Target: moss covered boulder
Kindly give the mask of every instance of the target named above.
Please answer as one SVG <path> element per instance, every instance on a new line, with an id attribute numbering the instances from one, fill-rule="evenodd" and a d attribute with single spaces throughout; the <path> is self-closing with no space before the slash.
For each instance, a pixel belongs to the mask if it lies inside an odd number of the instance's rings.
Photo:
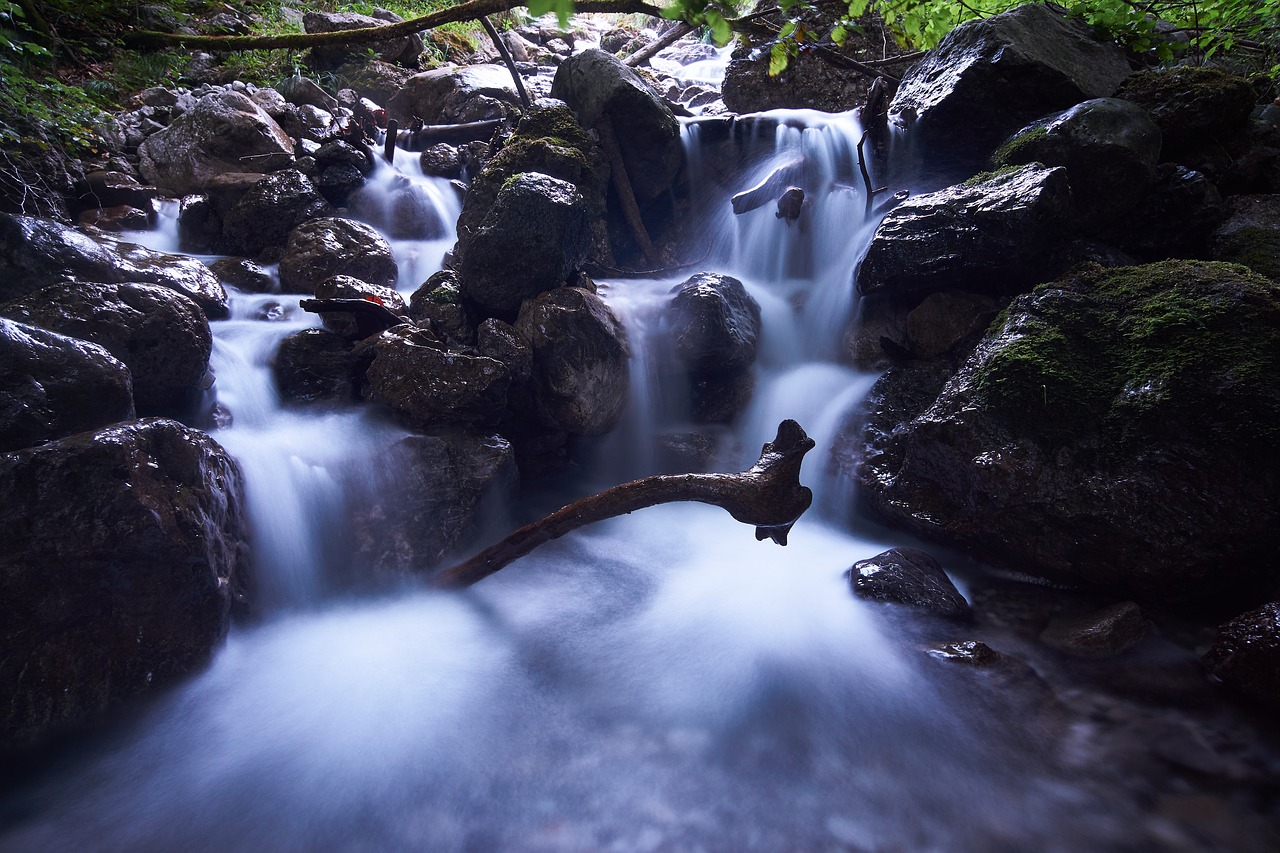
<path id="1" fill-rule="evenodd" d="M 1169 261 L 1142 266 L 1084 272 L 1014 299 L 961 368 L 932 400 L 904 408 L 887 405 L 870 419 L 857 469 L 865 500 L 877 514 L 920 535 L 971 548 L 984 558 L 1027 574 L 1118 589 L 1147 600 L 1178 604 L 1254 600 L 1280 577 L 1280 286 L 1237 265 L 1192 261 Z M 887 376 L 877 395 L 894 399 Z"/>

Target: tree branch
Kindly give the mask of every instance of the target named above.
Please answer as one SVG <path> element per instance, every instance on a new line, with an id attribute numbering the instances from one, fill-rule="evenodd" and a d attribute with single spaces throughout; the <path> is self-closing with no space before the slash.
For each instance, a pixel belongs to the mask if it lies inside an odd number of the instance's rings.
<path id="1" fill-rule="evenodd" d="M 565 506 L 541 520 L 525 526 L 479 554 L 435 576 L 436 584 L 449 588 L 463 588 L 477 583 L 535 548 L 580 527 L 657 504 L 682 501 L 696 501 L 722 507 L 741 523 L 756 525 L 756 540 L 770 539 L 785 546 L 789 529 L 812 503 L 812 492 L 798 482 L 802 458 L 815 444 L 794 420 L 783 420 L 773 441 L 765 444 L 758 462 L 746 471 L 733 474 L 692 474 L 651 476 L 620 485 Z"/>

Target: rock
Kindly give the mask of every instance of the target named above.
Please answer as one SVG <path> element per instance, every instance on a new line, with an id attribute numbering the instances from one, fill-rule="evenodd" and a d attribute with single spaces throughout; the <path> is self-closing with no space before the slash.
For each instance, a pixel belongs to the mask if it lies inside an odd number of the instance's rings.
<path id="1" fill-rule="evenodd" d="M 991 560 L 1040 577 L 1117 589 L 1138 600 L 1206 607 L 1215 602 L 1247 601 L 1276 578 L 1272 563 L 1280 521 L 1280 455 L 1276 427 L 1280 417 L 1280 286 L 1237 266 L 1171 261 L 1139 267 L 1087 271 L 1016 298 L 932 404 L 894 424 L 874 415 L 859 443 L 869 448 L 856 472 L 867 503 L 882 518 L 928 538 L 974 548 Z"/>
<path id="2" fill-rule="evenodd" d="M 394 288 L 399 272 L 389 243 L 371 226 L 348 219 L 336 218 L 320 218 L 311 220 L 294 229 L 289 237 L 284 256 L 280 260 L 279 274 L 282 291 L 288 293 L 313 293 L 317 284 L 335 275 L 350 276 L 375 285 Z"/>
<path id="3" fill-rule="evenodd" d="M 598 130 L 607 120 L 611 125 L 637 201 L 644 204 L 667 194 L 684 162 L 684 151 L 678 122 L 668 106 L 636 73 L 611 54 L 595 48 L 588 48 L 572 56 L 560 65 L 555 75 L 550 96 L 567 102 L 582 127 Z"/>
<path id="4" fill-rule="evenodd" d="M 934 358 L 951 352 L 973 339 L 984 330 L 996 316 L 999 304 L 993 297 L 948 290 L 929 295 L 906 315 L 906 344 L 913 356 L 921 358 Z"/>
<path id="5" fill-rule="evenodd" d="M 282 128 L 260 107 L 244 94 L 227 90 L 217 90 L 200 98 L 192 109 L 177 118 L 166 128 L 148 137 L 139 148 L 140 170 L 144 179 L 176 196 L 200 192 L 214 176 L 229 172 L 255 172 L 266 174 L 287 166 L 293 161 L 294 145 Z"/>
<path id="6" fill-rule="evenodd" d="M 1062 230 L 1070 214 L 1071 196 L 1066 169 L 1030 165 L 981 176 L 964 184 L 910 198 L 884 215 L 854 276 L 861 294 L 921 295 L 958 288 L 994 293 L 1023 291 L 1050 272 L 1045 269 L 1044 256 L 1065 237 Z"/>
<path id="7" fill-rule="evenodd" d="M 98 344 L 127 366 L 132 377 L 133 393 L 138 412 L 143 415 L 185 413 L 208 383 L 207 374 L 212 341 L 208 322 L 196 303 L 173 291 L 149 284 L 67 284 L 53 286 L 0 306 L 0 314 L 22 323 L 39 326 L 54 332 Z"/>
<path id="8" fill-rule="evenodd" d="M 434 335 L 406 324 L 385 331 L 371 343 L 375 358 L 367 371 L 367 397 L 385 402 L 410 423 L 422 427 L 477 423 L 495 423 L 506 409 L 511 374 L 504 364 L 494 359 L 446 350 Z"/>
<path id="9" fill-rule="evenodd" d="M 761 329 L 761 310 L 740 281 L 730 276 L 712 273 L 700 273 L 691 277 L 671 291 L 674 296 L 669 309 L 672 339 L 677 356 L 689 371 L 697 375 L 747 368 L 754 363 Z"/>
<path id="10" fill-rule="evenodd" d="M 334 166 L 345 165 L 353 167 L 359 174 L 363 176 L 371 174 L 375 167 L 371 152 L 367 149 L 363 150 L 347 142 L 340 140 L 335 140 L 323 144 L 316 152 L 314 156 L 318 167 L 322 170 Z"/>
<path id="11" fill-rule="evenodd" d="M 145 420 L 82 434 L 0 457 L 0 617 L 0 691 L 5 697 L 0 744 L 11 748 L 29 745 L 54 731 L 84 723 L 138 695 L 172 683 L 202 667 L 226 634 L 232 607 L 247 581 L 245 531 L 241 514 L 240 477 L 234 462 L 210 437 L 170 420 Z"/>
<path id="12" fill-rule="evenodd" d="M 77 196 L 75 200 L 79 209 L 94 208 L 104 209 L 120 206 L 126 206 L 148 212 L 153 211 L 153 204 L 158 195 L 157 187 L 141 185 L 133 176 L 121 172 L 103 170 L 88 173 L 82 181 L 77 182 L 76 189 Z"/>
<path id="13" fill-rule="evenodd" d="M 1101 98 L 1087 101 L 1038 121 L 1021 130 L 1000 146 L 992 159 L 997 167 L 1035 163 L 1066 168 L 1076 210 L 1076 220 L 1081 231 L 1098 233 L 1114 225 L 1145 196 L 1155 182 L 1161 147 L 1161 132 L 1143 108 L 1122 99 Z"/>
<path id="14" fill-rule="evenodd" d="M 1166 154 L 1176 154 L 1177 149 L 1205 137 L 1225 138 L 1244 127 L 1254 107 L 1257 96 L 1248 81 L 1216 67 L 1184 65 L 1171 68 L 1146 70 L 1136 73 L 1125 82 L 1116 96 L 1135 103 L 1148 111 L 1164 136 Z"/>
<path id="15" fill-rule="evenodd" d="M 429 125 L 458 123 L 508 117 L 515 113 L 520 102 L 509 73 L 503 65 L 473 65 L 463 68 L 441 68 L 413 75 L 398 92 L 386 101 L 387 114 L 405 128 L 416 118 Z"/>
<path id="16" fill-rule="evenodd" d="M 411 296 L 408 311 L 411 320 L 421 326 L 428 326 L 445 340 L 464 345 L 474 343 L 476 333 L 462 299 L 461 283 L 457 274 L 449 270 L 442 270 L 434 274 Z"/>
<path id="17" fill-rule="evenodd" d="M 1227 201 L 1227 217 L 1213 234 L 1211 255 L 1214 259 L 1246 265 L 1258 273 L 1280 281 L 1280 195 L 1231 196 Z"/>
<path id="18" fill-rule="evenodd" d="M 455 179 L 462 178 L 462 157 L 459 149 L 455 146 L 443 143 L 437 143 L 426 148 L 419 154 L 419 164 L 423 174 L 428 176 Z"/>
<path id="19" fill-rule="evenodd" d="M 1002 14 L 961 24 L 944 37 L 941 43 L 905 74 L 889 108 L 890 120 L 905 126 L 920 155 L 928 161 L 955 161 L 965 165 L 984 162 L 999 142 L 1033 120 L 1091 98 L 1111 97 L 1131 72 L 1123 52 L 1115 43 L 1099 41 L 1082 21 L 1070 20 L 1040 4 L 1025 4 Z"/>
<path id="20" fill-rule="evenodd" d="M 1218 190 L 1204 174 L 1169 164 L 1163 164 L 1158 168 L 1156 184 L 1147 195 L 1126 217 L 1123 228 L 1117 228 L 1109 237 L 1119 248 L 1144 261 L 1153 261 L 1168 258 L 1198 258 L 1207 256 L 1212 233 L 1225 217 L 1227 209 Z"/>
<path id="21" fill-rule="evenodd" d="M 290 103 L 298 106 L 311 105 L 327 111 L 333 114 L 340 106 L 339 101 L 323 89 L 320 85 L 310 78 L 296 72 L 294 75 L 277 84 L 276 89 L 283 98 Z"/>
<path id="22" fill-rule="evenodd" d="M 364 371 L 370 359 L 353 352 L 351 344 L 341 335 L 324 329 L 306 329 L 282 340 L 272 363 L 273 376 L 281 399 L 287 403 L 336 402 L 353 402 L 360 399 Z"/>
<path id="23" fill-rule="evenodd" d="M 524 302 L 515 326 L 517 333 L 530 344 L 533 355 L 532 385 L 534 417 L 544 426 L 578 435 L 598 435 L 608 432 L 617 422 L 626 403 L 629 387 L 628 354 L 624 329 L 607 305 L 597 296 L 576 288 L 560 287 Z"/>
<path id="24" fill-rule="evenodd" d="M 346 46 L 340 44 L 311 47 L 311 61 L 319 69 L 333 69 L 349 58 L 371 49 L 382 61 L 409 66 L 415 66 L 423 51 L 423 41 L 417 33 L 387 41 Z M 377 17 L 351 12 L 331 12 L 307 11 L 303 17 L 304 31 L 308 33 L 329 33 L 383 26 L 404 20 L 398 16 L 386 11 Z"/>
<path id="25" fill-rule="evenodd" d="M 198 260 L 186 256 L 157 252 L 138 245 L 102 236 L 96 238 L 55 222 L 0 213 L 0 302 L 21 297 L 47 286 L 68 280 L 115 283 L 134 282 L 157 284 L 192 298 L 212 320 L 227 317 L 226 293 L 214 275 Z"/>
<path id="26" fill-rule="evenodd" d="M 479 354 L 500 362 L 507 367 L 515 384 L 525 383 L 531 378 L 533 369 L 533 355 L 530 346 L 511 325 L 495 318 L 485 319 L 478 327 L 476 334 L 476 349 Z"/>
<path id="27" fill-rule="evenodd" d="M 1202 661 L 1211 676 L 1219 682 L 1275 710 L 1280 710 L 1280 603 L 1272 602 L 1244 614 L 1221 626 L 1215 639 Z"/>
<path id="28" fill-rule="evenodd" d="M 386 104 L 402 90 L 415 75 L 415 72 L 394 64 L 373 59 L 362 59 L 344 64 L 334 72 L 335 83 L 340 95 L 342 90 L 353 90 L 376 105 Z"/>
<path id="29" fill-rule="evenodd" d="M 140 209 L 122 205 L 108 208 L 85 210 L 77 218 L 77 224 L 85 228 L 94 228 L 109 232 L 117 232 L 131 230 L 145 230 L 151 227 L 152 214 Z"/>
<path id="30" fill-rule="evenodd" d="M 0 454 L 22 449 L 135 417 L 131 379 L 128 369 L 102 347 L 35 327 L 0 318 Z"/>
<path id="31" fill-rule="evenodd" d="M 295 169 L 284 169 L 262 178 L 235 203 L 223 218 L 222 236 L 219 247 L 226 254 L 256 256 L 270 246 L 282 251 L 295 227 L 316 218 L 332 216 L 333 210 L 311 181 Z"/>
<path id="32" fill-rule="evenodd" d="M 379 285 L 373 285 L 350 276 L 338 275 L 325 280 L 315 287 L 316 299 L 349 298 L 367 300 L 381 305 L 398 314 L 407 316 L 408 309 L 403 297 L 392 288 Z M 358 338 L 357 323 L 353 316 L 339 312 L 328 312 L 323 315 L 323 327 L 350 339 Z"/>
<path id="33" fill-rule="evenodd" d="M 353 214 L 372 224 L 392 239 L 428 240 L 442 238 L 447 234 L 447 227 L 440 215 L 441 206 L 433 195 L 434 189 L 411 181 L 398 175 L 389 185 L 364 187 L 352 193 L 348 202 Z"/>
<path id="34" fill-rule="evenodd" d="M 457 268 L 461 278 L 463 295 L 489 314 L 512 314 L 525 299 L 560 286 L 586 259 L 588 247 L 586 237 L 587 209 L 585 201 L 572 184 L 537 173 L 524 173 L 514 177 L 498 192 L 492 207 L 479 226 L 460 247 Z"/>
<path id="35" fill-rule="evenodd" d="M 1093 612 L 1054 617 L 1039 637 L 1045 644 L 1077 657 L 1092 659 L 1109 658 L 1122 653 L 1142 640 L 1146 633 L 1147 623 L 1140 606 L 1127 600 Z"/>
<path id="36" fill-rule="evenodd" d="M 278 288 L 276 277 L 264 267 L 245 258 L 223 258 L 209 264 L 209 269 L 218 277 L 219 281 L 246 293 L 274 293 Z"/>
<path id="37" fill-rule="evenodd" d="M 949 617 L 969 618 L 972 614 L 968 603 L 955 587 L 937 560 L 924 551 L 912 548 L 893 548 L 871 558 L 856 562 L 847 574 L 853 593 L 862 598 L 905 605 Z"/>
<path id="38" fill-rule="evenodd" d="M 397 481 L 380 490 L 369 504 L 357 511 L 358 561 L 375 571 L 423 573 L 438 565 L 443 557 L 471 530 L 486 497 L 499 497 L 513 488 L 515 481 L 514 457 L 510 444 L 500 436 L 454 431 L 440 435 L 412 435 L 401 440 L 390 449 L 389 469 L 397 472 Z"/>

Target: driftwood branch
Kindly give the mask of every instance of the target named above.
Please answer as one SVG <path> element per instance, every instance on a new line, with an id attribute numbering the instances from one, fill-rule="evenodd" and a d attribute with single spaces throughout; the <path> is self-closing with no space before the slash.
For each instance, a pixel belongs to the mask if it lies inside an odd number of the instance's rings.
<path id="1" fill-rule="evenodd" d="M 396 146 L 410 152 L 422 151 L 434 144 L 441 143 L 456 145 L 474 141 L 484 141 L 490 139 L 495 131 L 503 122 L 499 119 L 491 119 L 451 125 L 426 125 L 416 129 L 398 130 L 396 140 Z"/>
<path id="2" fill-rule="evenodd" d="M 658 53 L 695 29 L 692 25 L 686 22 L 680 22 L 653 42 L 625 59 L 623 63 L 630 67 L 637 67 L 646 62 Z"/>
<path id="3" fill-rule="evenodd" d="M 364 44 L 403 37 L 447 24 L 468 21 L 527 5 L 519 0 L 465 0 L 467 1 L 413 19 L 381 26 L 325 33 L 298 33 L 268 36 L 208 36 L 142 31 L 127 32 L 122 39 L 126 47 L 141 49 L 180 47 L 216 52 L 226 52 L 247 50 L 302 49 L 320 46 Z M 659 8 L 641 0 L 576 0 L 575 11 L 660 16 Z"/>
<path id="4" fill-rule="evenodd" d="M 663 503 L 695 500 L 724 508 L 738 521 L 756 526 L 756 540 L 770 539 L 785 546 L 790 528 L 812 503 L 812 492 L 798 481 L 803 457 L 815 444 L 795 421 L 785 419 L 779 426 L 775 440 L 765 444 L 757 464 L 740 473 L 659 475 L 632 481 L 569 504 L 541 520 L 520 528 L 502 541 L 437 576 L 436 581 L 442 587 L 463 588 L 476 583 L 541 545 L 591 523 Z"/>
<path id="5" fill-rule="evenodd" d="M 601 147 L 611 166 L 611 178 L 626 221 L 634 237 L 644 253 L 647 262 L 655 266 L 660 266 L 662 261 L 645 227 L 633 188 L 627 172 L 611 118 L 606 114 L 596 127 Z"/>
<path id="6" fill-rule="evenodd" d="M 524 110 L 530 110 L 531 102 L 513 58 L 506 44 L 502 39 L 494 26 L 487 16 L 479 16 L 479 21 L 493 43 L 512 78 Z"/>
<path id="7" fill-rule="evenodd" d="M 779 166 L 763 179 L 753 186 L 734 195 L 731 200 L 732 211 L 738 215 L 746 213 L 773 202 L 798 179 L 804 164 L 801 158 L 795 158 Z"/>

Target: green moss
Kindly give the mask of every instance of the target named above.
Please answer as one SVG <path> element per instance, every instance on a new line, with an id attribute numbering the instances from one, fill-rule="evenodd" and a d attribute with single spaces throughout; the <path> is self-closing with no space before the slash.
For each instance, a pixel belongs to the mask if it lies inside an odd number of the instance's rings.
<path id="1" fill-rule="evenodd" d="M 1257 227 L 1244 227 L 1219 239 L 1215 254 L 1223 260 L 1243 264 L 1259 274 L 1280 281 L 1280 231 L 1271 228 Z"/>
<path id="2" fill-rule="evenodd" d="M 1000 179 L 1012 174 L 1030 164 L 1016 164 L 1010 165 L 1002 166 L 994 170 L 981 172 L 962 182 L 959 186 L 968 187 L 973 187 Z"/>
<path id="3" fill-rule="evenodd" d="M 997 168 L 1021 165 L 1038 159 L 1034 152 L 1048 137 L 1048 128 L 1044 125 L 1040 125 L 1019 132 L 1000 145 L 992 156 L 992 162 Z"/>

